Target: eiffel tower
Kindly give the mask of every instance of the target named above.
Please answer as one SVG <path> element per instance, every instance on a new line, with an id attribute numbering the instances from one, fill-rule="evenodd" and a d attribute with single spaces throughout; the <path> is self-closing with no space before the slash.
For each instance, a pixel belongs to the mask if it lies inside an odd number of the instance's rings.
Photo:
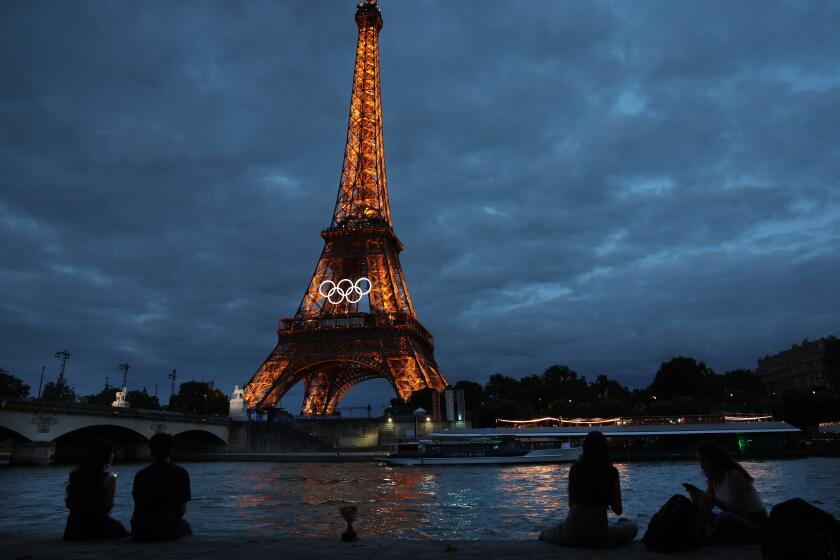
<path id="1" fill-rule="evenodd" d="M 383 23 L 376 0 L 366 0 L 358 5 L 355 17 L 359 32 L 345 152 L 337 199 L 330 227 L 320 233 L 325 245 L 307 290 L 294 317 L 280 320 L 277 345 L 244 388 L 244 396 L 249 408 L 271 408 L 293 386 L 303 380 L 305 392 L 301 415 L 334 415 L 341 398 L 355 385 L 371 378 L 386 378 L 401 398 L 407 400 L 414 391 L 426 388 L 442 391 L 448 384 L 433 358 L 434 338 L 417 320 L 399 259 L 403 247 L 392 227 L 383 145 L 378 35 Z"/>

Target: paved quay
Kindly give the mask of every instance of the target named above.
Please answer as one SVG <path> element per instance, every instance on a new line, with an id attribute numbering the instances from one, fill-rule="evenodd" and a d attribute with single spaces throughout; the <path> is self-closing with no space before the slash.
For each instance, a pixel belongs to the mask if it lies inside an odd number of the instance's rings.
<path id="1" fill-rule="evenodd" d="M 508 540 L 444 541 L 381 539 L 365 539 L 352 543 L 344 543 L 339 540 L 308 539 L 223 539 L 198 536 L 190 537 L 174 542 L 145 544 L 135 543 L 128 539 L 117 541 L 81 543 L 66 543 L 56 538 L 36 539 L 11 535 L 0 535 L 0 558 L 8 560 L 43 560 L 71 558 L 77 560 L 95 560 L 117 556 L 122 560 L 180 559 L 281 558 L 286 559 L 397 560 L 436 559 L 459 560 L 517 559 L 542 560 L 609 560 L 613 559 L 646 560 L 673 558 L 684 560 L 760 560 L 760 547 L 718 547 L 667 555 L 650 552 L 638 541 L 617 549 L 591 550 L 558 547 L 537 541 Z"/>

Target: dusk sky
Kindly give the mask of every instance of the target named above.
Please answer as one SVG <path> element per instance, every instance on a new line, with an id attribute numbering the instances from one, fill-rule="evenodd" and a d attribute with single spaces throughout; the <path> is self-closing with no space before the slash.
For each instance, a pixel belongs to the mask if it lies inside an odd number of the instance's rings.
<path id="1" fill-rule="evenodd" d="M 435 335 L 437 362 L 451 383 L 465 378 L 483 383 L 495 371 L 518 377 L 561 363 L 590 378 L 603 373 L 633 387 L 647 385 L 662 360 L 690 354 L 718 371 L 756 367 L 756 359 L 805 339 L 839 334 L 840 288 L 840 2 L 616 2 L 380 0 L 385 25 L 380 36 L 385 149 L 394 228 L 407 249 L 400 255 L 419 320 Z M 247 381 L 275 345 L 277 318 L 294 315 L 324 244 L 318 233 L 330 223 L 341 170 L 357 35 L 354 0 L 305 2 L 25 1 L 0 2 L 0 364 L 37 390 L 41 365 L 56 379 L 56 350 L 70 350 L 67 379 L 81 394 L 97 393 L 122 361 L 130 363 L 129 390 L 158 385 L 162 401 L 169 399 L 167 373 L 177 367 L 179 379 L 213 380 L 226 392 Z M 383 379 L 355 387 L 340 404 L 382 406 L 394 393 Z M 303 389 L 297 386 L 282 404 L 297 413 Z"/>

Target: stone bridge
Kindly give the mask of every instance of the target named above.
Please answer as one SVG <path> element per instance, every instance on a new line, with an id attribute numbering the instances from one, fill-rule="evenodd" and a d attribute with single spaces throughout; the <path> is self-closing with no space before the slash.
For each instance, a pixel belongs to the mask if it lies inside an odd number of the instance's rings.
<path id="1" fill-rule="evenodd" d="M 164 432 L 175 436 L 176 452 L 225 451 L 230 440 L 230 421 L 227 417 L 205 416 L 173 412 L 25 400 L 10 399 L 0 401 L 0 441 L 12 439 L 10 464 L 48 464 L 54 461 L 78 461 L 90 441 L 97 438 L 107 439 L 114 444 L 117 461 L 148 460 L 147 442 L 155 433 Z"/>

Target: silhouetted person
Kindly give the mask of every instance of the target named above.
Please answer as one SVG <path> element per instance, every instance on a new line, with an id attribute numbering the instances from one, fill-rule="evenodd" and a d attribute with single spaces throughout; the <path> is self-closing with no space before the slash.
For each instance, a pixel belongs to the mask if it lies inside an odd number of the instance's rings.
<path id="1" fill-rule="evenodd" d="M 710 520 L 712 539 L 723 544 L 749 544 L 758 542 L 760 532 L 767 520 L 767 513 L 753 483 L 752 477 L 717 444 L 712 442 L 700 443 L 697 449 L 698 460 L 707 479 L 707 488 L 705 492 L 688 483 L 683 484 L 695 503 L 699 505 Z M 712 511 L 716 507 L 720 509 L 719 514 Z"/>
<path id="2" fill-rule="evenodd" d="M 64 540 L 84 540 L 121 538 L 129 535 L 123 525 L 109 515 L 114 505 L 116 482 L 116 475 L 106 471 L 113 459 L 113 448 L 107 441 L 97 440 L 92 443 L 87 451 L 83 464 L 71 472 L 66 490 L 65 504 L 70 511 L 63 536 Z"/>
<path id="3" fill-rule="evenodd" d="M 174 438 L 168 434 L 158 433 L 151 438 L 149 445 L 154 462 L 149 466 L 139 471 L 135 476 L 132 493 L 135 505 L 131 520 L 132 534 L 135 539 L 141 541 L 150 541 L 176 539 L 192 533 L 190 526 L 183 518 L 186 510 L 186 503 L 191 499 L 189 475 L 185 469 L 170 462 Z"/>
<path id="4" fill-rule="evenodd" d="M 593 431 L 588 433 L 584 440 L 581 458 L 572 465 L 569 474 L 569 511 L 566 520 L 555 526 L 542 532 L 539 538 L 560 545 L 598 548 L 617 546 L 632 541 L 638 530 L 634 521 L 623 517 L 613 524 L 608 523 L 607 512 L 608 508 L 618 515 L 622 515 L 623 509 L 618 470 L 613 466 L 606 437 L 600 431 Z"/>

